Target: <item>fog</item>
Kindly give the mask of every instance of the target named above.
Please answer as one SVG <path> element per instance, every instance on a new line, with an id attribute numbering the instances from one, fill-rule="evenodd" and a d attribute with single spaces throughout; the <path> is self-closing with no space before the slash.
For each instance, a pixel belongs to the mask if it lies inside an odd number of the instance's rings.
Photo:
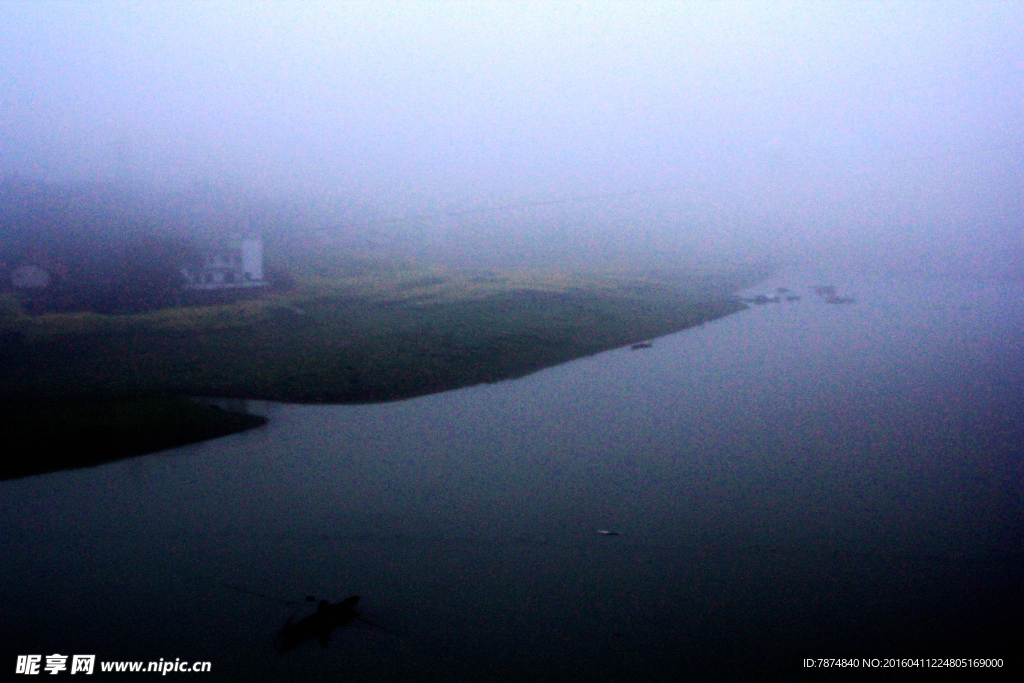
<path id="1" fill-rule="evenodd" d="M 574 266 L 718 259 L 849 262 L 867 270 L 1020 276 L 1024 259 L 1022 224 L 1024 85 L 1024 6 L 1012 3 L 683 4 L 679 3 L 91 3 L 0 3 L 0 175 L 50 183 L 100 183 L 181 196 L 199 187 L 294 208 L 317 218 L 324 242 L 356 234 L 378 242 L 478 261 L 542 262 Z"/>

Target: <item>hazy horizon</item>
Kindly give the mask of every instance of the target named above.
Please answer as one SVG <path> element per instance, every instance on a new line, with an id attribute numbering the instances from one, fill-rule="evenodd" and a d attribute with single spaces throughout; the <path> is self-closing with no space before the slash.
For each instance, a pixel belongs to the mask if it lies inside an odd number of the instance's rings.
<path id="1" fill-rule="evenodd" d="M 1024 77 L 1024 7 L 1011 4 L 962 4 L 392 3 L 0 3 L 0 12 L 0 174 L 54 183 L 105 183 L 171 194 L 208 186 L 239 197 L 260 197 L 322 217 L 322 230 L 374 234 L 388 242 L 473 258 L 580 265 L 704 258 L 849 261 L 866 270 L 1021 275 L 1024 256 L 1022 226 Z"/>

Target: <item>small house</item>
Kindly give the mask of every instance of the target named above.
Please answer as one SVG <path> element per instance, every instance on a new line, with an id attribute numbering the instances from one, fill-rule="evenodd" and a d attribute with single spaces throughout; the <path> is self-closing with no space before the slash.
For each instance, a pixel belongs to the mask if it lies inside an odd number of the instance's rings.
<path id="1" fill-rule="evenodd" d="M 266 285 L 263 270 L 263 252 L 262 239 L 258 237 L 235 238 L 219 248 L 209 250 L 199 263 L 184 267 L 181 271 L 186 289 L 201 290 L 217 290 L 262 287 Z"/>

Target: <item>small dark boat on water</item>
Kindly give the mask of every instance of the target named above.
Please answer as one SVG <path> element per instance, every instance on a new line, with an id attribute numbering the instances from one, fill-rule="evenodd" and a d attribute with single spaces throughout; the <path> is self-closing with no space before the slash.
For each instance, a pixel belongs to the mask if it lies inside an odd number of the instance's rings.
<path id="1" fill-rule="evenodd" d="M 631 350 L 635 350 L 646 349 L 652 348 L 652 343 L 648 342 L 639 342 L 641 343 L 636 343 L 631 346 Z"/>
<path id="2" fill-rule="evenodd" d="M 817 295 L 825 298 L 825 302 L 829 304 L 851 304 L 856 302 L 855 298 L 849 297 L 839 296 L 834 285 L 826 285 L 824 286 L 816 286 L 812 287 L 812 291 Z"/>
<path id="3" fill-rule="evenodd" d="M 359 613 L 354 610 L 361 597 L 354 595 L 333 605 L 326 600 L 320 600 L 317 607 L 317 611 L 294 623 L 289 622 L 280 630 L 278 651 L 283 654 L 316 637 L 324 648 L 328 645 L 331 631 L 346 625 L 355 619 L 359 618 Z"/>
<path id="4" fill-rule="evenodd" d="M 781 301 L 781 296 L 777 296 L 769 297 L 763 294 L 759 294 L 754 297 L 743 299 L 744 302 L 752 303 L 756 305 L 764 305 L 770 303 L 777 303 Z"/>
<path id="5" fill-rule="evenodd" d="M 278 650 L 282 655 L 314 638 L 318 639 L 322 647 L 327 647 L 331 632 L 335 629 L 344 627 L 353 621 L 357 621 L 389 634 L 399 635 L 389 629 L 360 615 L 355 608 L 361 598 L 356 594 L 337 603 L 332 604 L 325 600 L 320 600 L 316 611 L 295 623 L 290 619 L 278 633 Z"/>
<path id="6" fill-rule="evenodd" d="M 284 654 L 316 637 L 323 647 L 327 647 L 332 631 L 357 621 L 376 629 L 392 635 L 400 635 L 393 631 L 364 617 L 355 609 L 360 599 L 360 595 L 354 595 L 333 604 L 322 598 L 317 605 L 316 611 L 294 623 L 295 614 L 292 615 L 278 633 L 278 652 Z M 222 586 L 241 593 L 282 603 L 299 608 L 317 601 L 313 595 L 306 595 L 304 602 L 288 600 L 223 582 Z"/>
<path id="7" fill-rule="evenodd" d="M 784 300 L 787 301 L 796 301 L 801 300 L 799 296 L 793 294 L 791 289 L 784 287 L 777 287 L 775 290 L 776 294 L 772 297 L 765 294 L 760 294 L 750 297 L 739 297 L 740 300 L 746 303 L 751 303 L 757 305 L 765 305 L 771 303 L 779 303 Z"/>

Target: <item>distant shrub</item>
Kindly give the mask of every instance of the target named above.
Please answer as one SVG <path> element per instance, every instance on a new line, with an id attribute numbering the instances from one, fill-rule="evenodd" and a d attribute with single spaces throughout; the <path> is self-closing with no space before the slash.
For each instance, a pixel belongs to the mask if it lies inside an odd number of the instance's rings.
<path id="1" fill-rule="evenodd" d="M 20 302 L 14 293 L 0 293 L 0 320 L 8 320 L 22 316 L 24 314 L 24 310 Z"/>
<path id="2" fill-rule="evenodd" d="M 274 291 L 285 292 L 293 289 L 295 285 L 295 278 L 286 270 L 280 267 L 272 265 L 267 265 L 264 269 L 264 277 Z"/>

